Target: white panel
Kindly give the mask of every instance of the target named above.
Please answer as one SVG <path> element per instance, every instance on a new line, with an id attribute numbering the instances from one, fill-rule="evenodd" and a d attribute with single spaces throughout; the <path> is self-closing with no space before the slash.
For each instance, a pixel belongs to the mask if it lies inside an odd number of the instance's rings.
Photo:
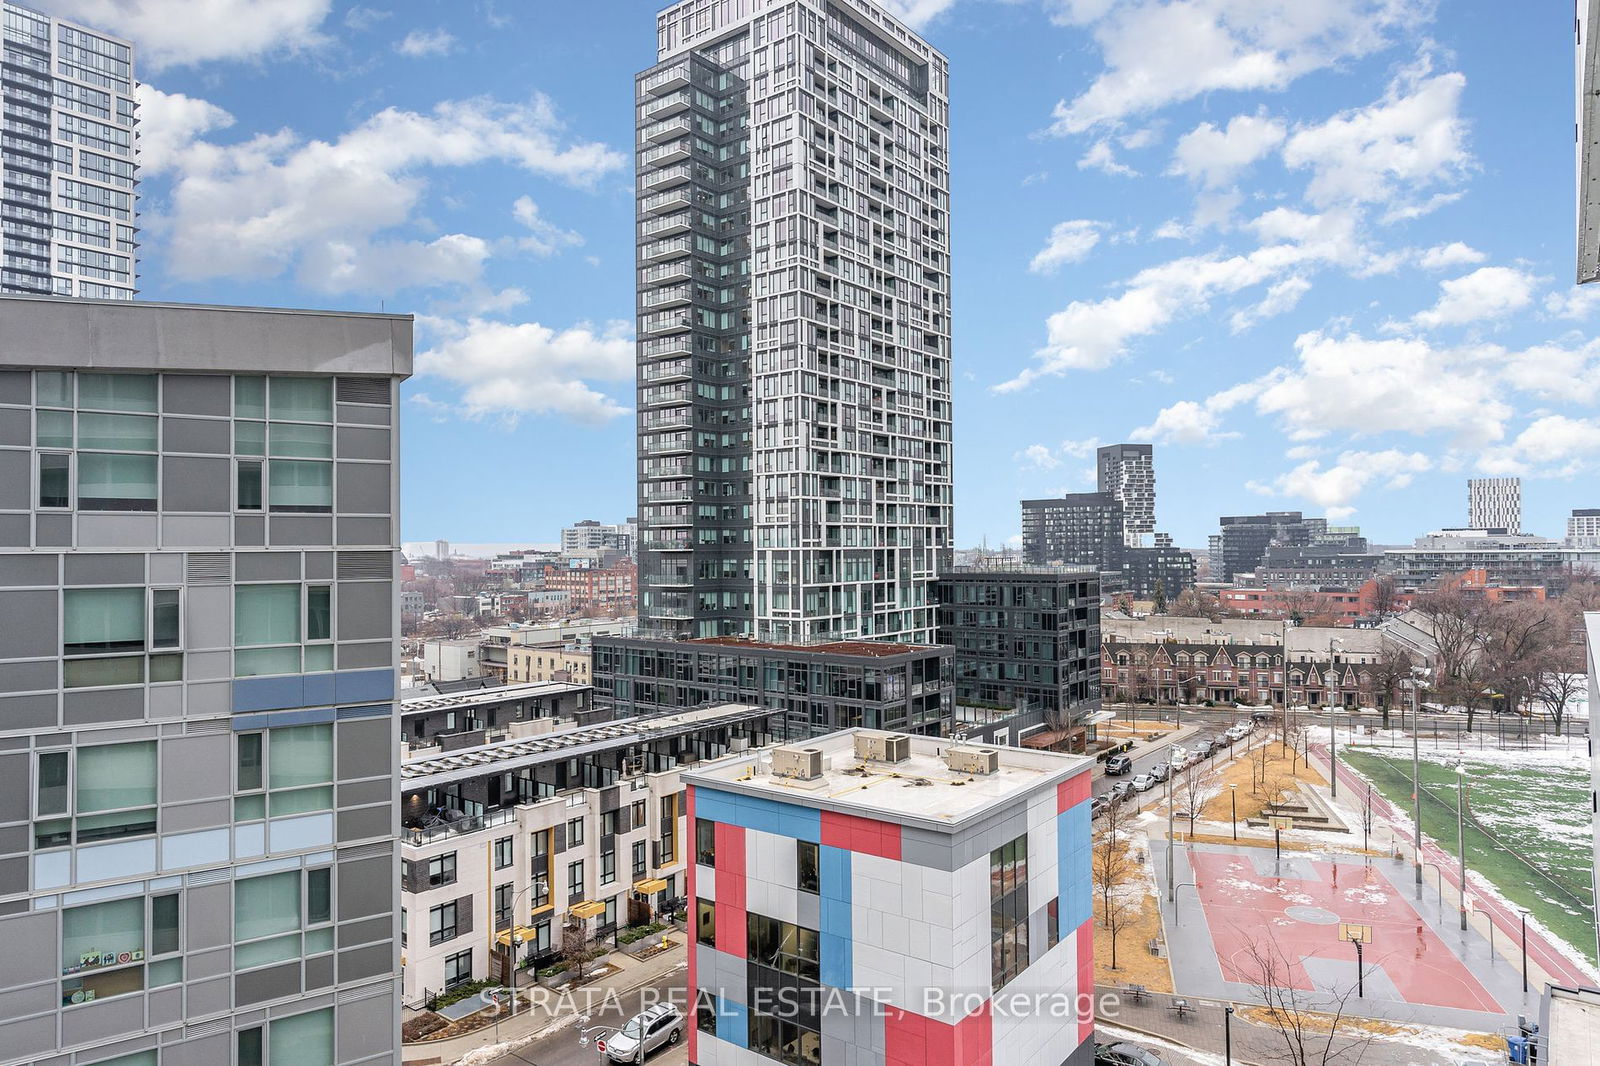
<path id="1" fill-rule="evenodd" d="M 161 838 L 161 868 L 167 870 L 206 865 L 227 864 L 230 859 L 229 849 L 231 832 L 224 828 L 180 834 L 169 835 Z"/>
<path id="2" fill-rule="evenodd" d="M 235 857 L 239 859 L 255 858 L 265 854 L 265 825 L 260 823 L 236 826 L 234 830 L 234 839 Z"/>
<path id="3" fill-rule="evenodd" d="M 1000 996 L 1020 994 L 1034 1001 L 1050 1004 L 1052 1008 L 1039 1011 L 1015 1012 L 996 1010 L 993 1017 L 993 1047 L 1004 1048 L 1007 1062 L 1060 1061 L 1065 1051 L 1077 1046 L 1076 993 L 1076 931 L 1001 990 Z"/>
<path id="4" fill-rule="evenodd" d="M 71 882 L 71 854 L 67 851 L 38 854 L 34 860 L 34 889 L 38 890 L 64 886 Z"/>
<path id="5" fill-rule="evenodd" d="M 76 879 L 80 882 L 114 879 L 124 879 L 154 873 L 156 869 L 156 842 L 154 838 L 143 839 L 76 848 Z"/>
<path id="6" fill-rule="evenodd" d="M 715 871 L 713 867 L 697 864 L 695 874 L 695 886 L 696 898 L 710 900 L 716 900 L 715 885 Z"/>
<path id="7" fill-rule="evenodd" d="M 326 846 L 333 844 L 334 822 L 332 813 L 323 813 L 275 820 L 270 821 L 269 844 L 271 852 L 297 851 Z"/>

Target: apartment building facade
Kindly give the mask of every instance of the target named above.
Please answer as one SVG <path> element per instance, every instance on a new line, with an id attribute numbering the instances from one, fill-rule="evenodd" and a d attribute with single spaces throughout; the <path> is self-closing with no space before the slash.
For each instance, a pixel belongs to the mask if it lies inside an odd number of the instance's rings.
<path id="1" fill-rule="evenodd" d="M 131 42 L 7 1 L 4 8 L 4 49 L 0 51 L 0 81 L 6 88 L 0 106 L 6 130 L 0 153 L 6 195 L 0 199 L 0 232 L 5 239 L 0 261 L 0 292 L 129 300 L 137 292 L 137 184 L 139 175 L 134 47 Z"/>
<path id="2" fill-rule="evenodd" d="M 1093 566 L 1106 573 L 1122 571 L 1126 548 L 1123 532 L 1125 523 L 1123 505 L 1111 491 L 1100 491 L 1091 493 L 1071 493 L 1057 498 L 1022 500 L 1022 529 L 1024 558 L 1031 564 L 1060 563 Z"/>
<path id="3" fill-rule="evenodd" d="M 840 1062 L 902 1066 L 925 1063 L 1042 1063 L 1087 1066 L 1094 1060 L 1090 805 L 1092 759 L 1016 748 L 954 747 L 938 740 L 854 730 L 815 739 L 802 748 L 773 750 L 769 758 L 735 756 L 683 774 L 694 835 L 689 891 L 694 934 L 688 980 L 695 1021 L 689 1035 L 689 1061 L 698 1065 Z M 996 1007 L 1003 995 L 1007 1002 L 1033 1004 L 1022 1011 Z M 896 787 L 910 778 L 924 787 Z"/>
<path id="4" fill-rule="evenodd" d="M 1328 530 L 1325 518 L 1307 518 L 1300 512 L 1291 511 L 1239 516 L 1225 516 L 1219 519 L 1219 532 L 1209 537 L 1210 579 L 1216 581 L 1234 581 L 1238 575 L 1254 572 L 1266 557 L 1269 548 L 1276 546 L 1299 547 L 1310 545 Z"/>
<path id="5" fill-rule="evenodd" d="M 0 971 L 9 1004 L 0 1023 L 0 1063 L 113 1061 L 141 1066 L 212 1066 L 237 1063 L 398 1064 L 396 761 L 398 386 L 412 366 L 410 317 L 0 296 L 0 643 Z"/>
<path id="6" fill-rule="evenodd" d="M 950 233 L 947 67 L 944 57 L 876 5 L 862 0 L 686 0 L 657 14 L 658 63 L 636 77 L 638 140 L 638 430 L 641 626 L 685 636 L 752 636 L 777 641 L 864 638 L 929 644 L 934 628 L 931 588 L 951 546 Z"/>
<path id="7" fill-rule="evenodd" d="M 1105 445 L 1096 450 L 1097 491 L 1111 494 L 1121 504 L 1124 542 L 1130 549 L 1146 546 L 1146 537 L 1154 534 L 1156 494 L 1152 444 L 1122 444 Z"/>
<path id="8" fill-rule="evenodd" d="M 1519 477 L 1487 477 L 1468 479 L 1468 507 L 1467 526 L 1474 529 L 1495 530 L 1514 535 L 1521 532 L 1521 483 Z"/>

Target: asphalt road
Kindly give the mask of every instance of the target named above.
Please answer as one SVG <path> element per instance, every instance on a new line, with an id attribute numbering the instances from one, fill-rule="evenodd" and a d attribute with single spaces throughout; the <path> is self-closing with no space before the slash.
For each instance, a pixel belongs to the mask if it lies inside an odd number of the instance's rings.
<path id="1" fill-rule="evenodd" d="M 560 1028 L 516 1051 L 495 1060 L 492 1066 L 608 1066 L 609 1061 L 596 1051 L 593 1038 L 604 1036 L 643 1008 L 668 999 L 682 1007 L 685 1000 L 686 972 L 680 968 L 641 988 L 596 1002 L 577 1004 L 577 1009 L 589 1012 L 589 1026 L 605 1027 L 604 1031 L 591 1033 L 587 1046 L 579 1046 L 580 1030 L 574 1013 Z M 684 1066 L 687 1062 L 687 1039 L 674 1048 L 664 1048 L 647 1058 L 645 1066 Z"/>

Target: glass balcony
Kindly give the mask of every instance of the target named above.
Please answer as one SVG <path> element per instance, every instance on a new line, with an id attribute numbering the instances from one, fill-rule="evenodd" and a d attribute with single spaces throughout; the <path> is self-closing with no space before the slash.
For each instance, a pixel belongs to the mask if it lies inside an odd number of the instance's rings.
<path id="1" fill-rule="evenodd" d="M 684 87 L 690 83 L 689 64 L 685 61 L 661 69 L 639 80 L 639 89 L 642 94 L 652 96 L 662 96 Z"/>

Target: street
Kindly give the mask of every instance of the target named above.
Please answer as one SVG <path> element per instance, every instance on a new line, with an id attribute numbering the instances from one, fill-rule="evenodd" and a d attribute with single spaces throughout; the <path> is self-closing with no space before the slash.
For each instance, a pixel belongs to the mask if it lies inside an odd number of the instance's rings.
<path id="1" fill-rule="evenodd" d="M 594 1047 L 594 1036 L 604 1036 L 643 1008 L 669 999 L 683 1008 L 685 1004 L 685 971 L 678 969 L 638 989 L 608 998 L 590 1008 L 581 995 L 574 995 L 578 1009 L 590 1009 L 590 1026 L 603 1026 L 605 1031 L 592 1033 L 587 1047 L 579 1044 L 580 1027 L 576 1023 L 577 1014 L 568 1012 L 564 1022 L 555 1023 L 547 1033 L 521 1049 L 493 1060 L 493 1066 L 600 1066 L 607 1061 Z M 687 1033 L 677 1046 L 662 1049 L 647 1059 L 647 1066 L 684 1066 L 687 1062 Z"/>

